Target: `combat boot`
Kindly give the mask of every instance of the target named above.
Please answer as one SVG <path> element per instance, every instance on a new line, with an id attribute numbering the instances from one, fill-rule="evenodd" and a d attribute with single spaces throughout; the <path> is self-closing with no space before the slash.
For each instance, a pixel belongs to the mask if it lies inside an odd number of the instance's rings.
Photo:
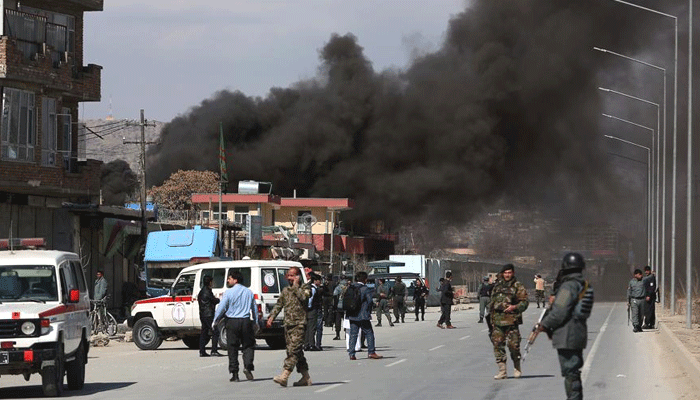
<path id="1" fill-rule="evenodd" d="M 514 376 L 515 378 L 519 378 L 522 376 L 521 367 L 521 360 L 519 359 L 513 361 L 514 363 Z"/>
<path id="2" fill-rule="evenodd" d="M 494 379 L 498 380 L 502 379 L 506 379 L 507 377 L 506 363 L 504 362 L 501 362 L 497 363 L 499 370 L 498 374 L 494 376 Z"/>
<path id="3" fill-rule="evenodd" d="M 293 386 L 311 386 L 312 382 L 309 375 L 308 370 L 304 370 L 306 371 L 300 371 L 301 375 L 302 373 L 302 378 L 298 381 L 293 383 Z"/>
<path id="4" fill-rule="evenodd" d="M 292 372 L 285 369 L 284 369 L 282 373 L 280 375 L 273 377 L 273 381 L 279 384 L 284 387 L 286 387 L 288 382 L 288 379 L 291 373 Z"/>
<path id="5" fill-rule="evenodd" d="M 483 317 L 479 317 L 481 318 L 478 320 L 478 323 L 483 323 Z"/>

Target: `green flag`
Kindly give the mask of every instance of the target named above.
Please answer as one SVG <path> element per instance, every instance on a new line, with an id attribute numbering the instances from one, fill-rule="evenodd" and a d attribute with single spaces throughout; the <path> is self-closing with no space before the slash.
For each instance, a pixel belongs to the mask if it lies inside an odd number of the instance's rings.
<path id="1" fill-rule="evenodd" d="M 219 156 L 220 172 L 220 176 L 222 184 L 222 192 L 226 192 L 226 186 L 228 181 L 226 159 L 225 146 L 223 132 L 223 125 L 224 124 L 220 123 L 220 143 Z"/>

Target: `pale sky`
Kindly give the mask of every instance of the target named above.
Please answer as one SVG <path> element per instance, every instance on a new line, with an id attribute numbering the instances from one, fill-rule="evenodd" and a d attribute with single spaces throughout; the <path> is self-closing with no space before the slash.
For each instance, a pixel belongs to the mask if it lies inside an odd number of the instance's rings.
<path id="1" fill-rule="evenodd" d="M 465 0 L 214 0 L 206 2 L 191 0 L 105 0 L 103 12 L 90 12 L 85 15 L 84 64 L 92 63 L 102 66 L 102 101 L 98 103 L 81 102 L 80 119 L 105 118 L 109 113 L 111 96 L 113 114 L 116 119 L 138 119 L 140 109 L 144 109 L 147 119 L 167 122 L 222 89 L 237 90 L 252 96 L 265 96 L 271 86 L 286 87 L 297 81 L 315 77 L 319 63 L 318 52 L 335 32 L 339 34 L 354 33 L 376 71 L 407 66 L 415 49 L 423 52 L 437 49 L 441 45 L 450 18 L 465 9 Z"/>

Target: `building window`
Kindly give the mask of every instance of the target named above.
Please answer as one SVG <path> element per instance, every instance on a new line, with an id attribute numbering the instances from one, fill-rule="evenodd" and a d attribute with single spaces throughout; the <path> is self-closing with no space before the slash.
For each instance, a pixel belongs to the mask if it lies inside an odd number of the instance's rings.
<path id="1" fill-rule="evenodd" d="M 310 210 L 300 210 L 298 212 L 296 232 L 302 234 L 308 234 L 312 233 L 312 225 L 316 222 L 316 218 L 312 214 Z"/>
<path id="2" fill-rule="evenodd" d="M 241 227 L 245 229 L 247 221 L 247 217 L 249 213 L 249 206 L 245 205 L 246 206 L 235 206 L 234 209 L 234 222 L 238 223 L 242 226 Z"/>
<path id="3" fill-rule="evenodd" d="M 26 58 L 31 59 L 37 54 L 44 52 L 42 47 L 45 43 L 50 50 L 50 55 L 55 65 L 68 61 L 66 55 L 74 53 L 75 49 L 75 16 L 53 12 L 26 6 L 19 6 L 18 10 L 6 9 L 5 16 L 8 35 L 16 39 Z"/>
<path id="4" fill-rule="evenodd" d="M 219 212 L 219 208 L 217 203 L 212 206 L 212 219 L 215 220 L 219 220 L 219 219 L 223 220 L 227 220 L 227 207 L 226 205 L 222 205 L 221 212 Z"/>
<path id="5" fill-rule="evenodd" d="M 26 161 L 34 161 L 34 148 L 36 136 L 35 125 L 35 97 L 34 93 L 10 88 L 4 88 L 2 99 L 2 120 L 0 124 L 1 137 L 0 142 L 0 156 L 3 160 Z"/>
<path id="6" fill-rule="evenodd" d="M 62 155 L 64 167 L 67 171 L 71 171 L 74 161 L 71 156 L 72 154 L 72 117 L 70 109 L 63 107 L 61 114 L 57 115 L 59 125 L 61 133 L 61 138 L 59 150 Z"/>
<path id="7" fill-rule="evenodd" d="M 45 98 L 42 99 L 42 166 L 56 166 L 57 142 L 57 127 L 56 104 L 56 100 L 52 98 Z"/>

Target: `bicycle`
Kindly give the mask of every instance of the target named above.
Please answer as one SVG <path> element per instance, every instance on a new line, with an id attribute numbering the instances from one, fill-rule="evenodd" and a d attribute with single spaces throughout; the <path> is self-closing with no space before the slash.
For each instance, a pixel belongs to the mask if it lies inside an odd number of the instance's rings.
<path id="1" fill-rule="evenodd" d="M 93 334 L 100 333 L 104 333 L 111 337 L 117 333 L 117 322 L 113 315 L 107 311 L 107 303 L 106 305 L 107 296 L 103 299 L 99 300 L 90 300 L 93 309 L 90 312 L 90 317 L 92 324 L 92 330 Z"/>

